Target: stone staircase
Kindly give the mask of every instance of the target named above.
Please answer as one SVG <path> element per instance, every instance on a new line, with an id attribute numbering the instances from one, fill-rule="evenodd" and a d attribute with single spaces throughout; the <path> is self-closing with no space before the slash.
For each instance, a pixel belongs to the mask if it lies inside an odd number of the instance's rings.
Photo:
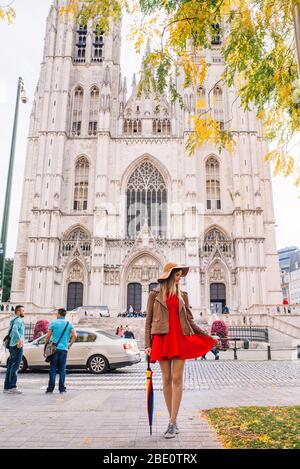
<path id="1" fill-rule="evenodd" d="M 118 326 L 122 325 L 124 330 L 126 325 L 128 325 L 130 330 L 132 331 L 134 335 L 140 350 L 144 350 L 144 338 L 145 322 L 145 318 L 133 318 L 103 317 L 101 318 L 85 318 L 79 319 L 78 327 L 88 327 L 105 330 L 106 332 L 115 333 Z"/>
<path id="2" fill-rule="evenodd" d="M 207 320 L 209 325 L 216 320 L 222 320 L 229 326 L 241 326 L 266 327 L 277 334 L 270 334 L 270 341 L 271 345 L 278 345 L 282 343 L 293 345 L 300 343 L 300 327 L 280 317 L 270 314 L 245 314 L 211 315 Z M 290 315 L 289 321 L 292 319 Z M 273 336 L 275 340 L 272 340 Z"/>

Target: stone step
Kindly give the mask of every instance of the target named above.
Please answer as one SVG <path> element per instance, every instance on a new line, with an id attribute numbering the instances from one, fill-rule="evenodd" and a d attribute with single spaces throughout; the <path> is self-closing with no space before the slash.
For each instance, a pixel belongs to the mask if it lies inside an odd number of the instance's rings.
<path id="1" fill-rule="evenodd" d="M 106 331 L 111 333 L 115 333 L 118 326 L 122 325 L 125 331 L 126 324 L 133 333 L 137 342 L 139 349 L 144 349 L 144 338 L 145 322 L 145 318 L 124 318 L 110 317 L 108 318 L 88 318 L 80 319 L 78 326 L 89 328 L 87 327 L 102 329 Z"/>

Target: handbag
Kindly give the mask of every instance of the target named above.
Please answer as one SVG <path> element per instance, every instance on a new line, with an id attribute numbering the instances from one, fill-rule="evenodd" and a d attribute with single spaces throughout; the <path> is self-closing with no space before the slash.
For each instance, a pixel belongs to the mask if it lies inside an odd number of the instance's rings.
<path id="1" fill-rule="evenodd" d="M 68 321 L 59 339 L 55 344 L 51 342 L 45 345 L 44 350 L 44 354 L 45 360 L 48 364 L 50 361 L 52 356 L 56 353 L 57 347 L 63 336 L 69 324 L 69 322 Z"/>
<path id="2" fill-rule="evenodd" d="M 10 335 L 12 331 L 13 325 L 15 321 L 18 318 L 15 318 L 12 323 L 8 334 L 4 337 L 3 342 L 5 348 L 8 349 L 9 349 L 10 343 L 11 338 Z"/>

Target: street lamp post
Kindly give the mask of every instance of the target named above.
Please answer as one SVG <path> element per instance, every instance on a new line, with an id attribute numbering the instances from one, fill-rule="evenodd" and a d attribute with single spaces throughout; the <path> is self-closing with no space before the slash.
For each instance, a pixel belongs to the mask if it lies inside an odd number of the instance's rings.
<path id="1" fill-rule="evenodd" d="M 11 195 L 13 173 L 15 153 L 17 131 L 19 108 L 20 98 L 25 105 L 28 101 L 25 91 L 24 86 L 23 79 L 19 77 L 17 90 L 17 94 L 15 110 L 13 129 L 8 173 L 7 180 L 4 206 L 3 213 L 1 234 L 0 249 L 0 276 L 1 274 L 0 283 L 0 302 L 2 301 L 2 297 L 4 285 L 5 257 L 6 253 L 7 234 L 9 219 L 9 214 Z"/>
<path id="2" fill-rule="evenodd" d="M 294 27 L 295 39 L 297 58 L 298 74 L 299 80 L 300 78 L 300 10 L 298 5 L 294 5 Z"/>

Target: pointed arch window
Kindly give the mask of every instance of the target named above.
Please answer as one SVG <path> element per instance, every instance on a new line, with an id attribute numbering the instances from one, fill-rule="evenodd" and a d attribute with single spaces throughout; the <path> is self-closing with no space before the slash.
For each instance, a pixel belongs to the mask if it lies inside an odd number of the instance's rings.
<path id="1" fill-rule="evenodd" d="M 89 171 L 89 161 L 84 157 L 80 157 L 77 161 L 75 169 L 75 180 L 74 195 L 73 210 L 79 212 L 87 210 L 88 198 L 88 193 Z"/>
<path id="2" fill-rule="evenodd" d="M 155 238 L 165 238 L 167 227 L 167 189 L 163 178 L 160 172 L 150 162 L 145 161 L 134 171 L 129 180 L 126 193 L 127 199 L 127 236 L 131 238 L 136 238 L 146 220 Z"/>
<path id="3" fill-rule="evenodd" d="M 79 63 L 85 63 L 86 59 L 86 47 L 87 29 L 87 25 L 80 25 L 76 32 L 76 40 L 75 53 L 74 62 Z"/>
<path id="4" fill-rule="evenodd" d="M 225 256 L 232 256 L 232 243 L 230 239 L 219 230 L 216 228 L 211 228 L 206 234 L 204 240 L 204 246 L 203 250 L 205 256 L 210 256 L 214 249 L 217 244 Z"/>
<path id="5" fill-rule="evenodd" d="M 215 23 L 213 24 L 212 25 L 212 37 L 211 44 L 214 45 L 220 45 L 222 41 L 221 40 L 221 36 L 220 27 L 219 23 Z"/>
<path id="6" fill-rule="evenodd" d="M 206 189 L 207 207 L 206 205 L 207 210 L 221 210 L 220 189 L 219 163 L 216 158 L 212 157 L 207 160 L 206 165 Z"/>
<path id="7" fill-rule="evenodd" d="M 93 53 L 92 58 L 92 62 L 103 62 L 103 58 L 104 38 L 104 31 L 99 31 L 98 25 L 94 31 Z"/>
<path id="8" fill-rule="evenodd" d="M 142 132 L 142 121 L 139 119 L 124 119 L 123 132 L 126 135 L 132 136 L 136 135 L 140 135 Z"/>
<path id="9" fill-rule="evenodd" d="M 206 109 L 206 92 L 204 87 L 202 86 L 198 86 L 197 89 L 197 103 L 199 103 L 197 107 L 196 105 L 197 110 L 196 111 L 197 113 L 202 114 Z M 201 104 L 201 109 L 200 107 Z"/>
<path id="10" fill-rule="evenodd" d="M 85 256 L 89 256 L 91 253 L 91 242 L 89 233 L 86 232 L 84 228 L 76 227 L 68 234 L 64 235 L 62 246 L 62 250 L 63 256 L 67 256 L 71 254 L 74 250 L 76 246 L 80 247 L 81 253 Z"/>
<path id="11" fill-rule="evenodd" d="M 156 135 L 170 135 L 171 133 L 171 124 L 170 119 L 153 119 L 153 134 Z"/>
<path id="12" fill-rule="evenodd" d="M 82 87 L 80 86 L 79 86 L 75 89 L 74 94 L 73 100 L 72 121 L 72 135 L 75 136 L 79 136 L 81 135 L 82 127 L 82 118 L 83 102 L 84 92 Z"/>
<path id="13" fill-rule="evenodd" d="M 97 136 L 98 124 L 99 102 L 99 90 L 97 86 L 93 86 L 90 93 L 90 100 L 89 121 L 89 127 L 88 132 L 89 136 Z"/>
<path id="14" fill-rule="evenodd" d="M 220 129 L 223 130 L 224 128 L 224 119 L 223 98 L 223 94 L 222 90 L 219 86 L 215 86 L 213 90 L 213 109 L 214 119 L 218 121 L 220 126 Z"/>

